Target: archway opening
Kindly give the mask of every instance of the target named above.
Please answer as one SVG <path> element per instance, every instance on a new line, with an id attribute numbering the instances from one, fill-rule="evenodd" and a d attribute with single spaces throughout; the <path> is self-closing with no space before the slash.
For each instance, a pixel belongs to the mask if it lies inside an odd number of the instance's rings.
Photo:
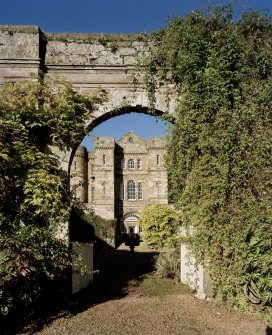
<path id="1" fill-rule="evenodd" d="M 137 222 L 133 226 L 136 232 L 140 234 L 139 219 L 141 210 L 151 202 L 167 203 L 167 175 L 164 163 L 165 147 L 165 136 L 168 122 L 158 118 L 164 114 L 160 111 L 155 111 L 157 115 L 148 115 L 148 108 L 125 107 L 99 116 L 90 122 L 89 127 L 91 133 L 84 138 L 80 146 L 74 150 L 74 155 L 71 156 L 70 167 L 71 184 L 75 195 L 84 205 L 87 212 L 92 211 L 103 219 L 115 221 L 115 235 L 112 241 L 112 245 L 117 246 L 122 242 L 122 235 L 129 226 L 129 214 L 134 213 L 134 219 L 137 215 Z"/>
<path id="2" fill-rule="evenodd" d="M 130 212 L 131 213 L 126 213 L 122 218 L 120 222 L 121 232 L 121 234 L 128 234 L 131 230 L 132 229 L 135 234 L 141 234 L 141 228 L 139 224 L 139 221 L 140 217 L 138 213 Z"/>

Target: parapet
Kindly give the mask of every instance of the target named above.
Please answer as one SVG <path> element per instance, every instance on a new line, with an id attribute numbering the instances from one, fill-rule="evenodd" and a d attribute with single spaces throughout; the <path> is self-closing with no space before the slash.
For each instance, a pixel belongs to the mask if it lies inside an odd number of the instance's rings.
<path id="1" fill-rule="evenodd" d="M 100 137 L 94 137 L 94 139 L 93 140 L 95 149 L 114 149 L 115 147 L 115 141 L 114 137 L 98 136 Z"/>
<path id="2" fill-rule="evenodd" d="M 166 143 L 165 138 L 161 137 L 152 137 L 147 140 L 147 148 L 150 149 L 165 149 L 165 147 Z"/>

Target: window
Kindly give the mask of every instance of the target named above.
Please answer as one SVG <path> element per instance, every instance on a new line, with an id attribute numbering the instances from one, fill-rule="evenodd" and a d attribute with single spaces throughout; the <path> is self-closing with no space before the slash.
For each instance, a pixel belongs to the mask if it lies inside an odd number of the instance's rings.
<path id="1" fill-rule="evenodd" d="M 106 165 L 106 155 L 103 155 L 103 165 Z"/>
<path id="2" fill-rule="evenodd" d="M 142 183 L 138 183 L 138 198 L 139 200 L 143 200 L 143 188 Z"/>
<path id="3" fill-rule="evenodd" d="M 95 166 L 93 163 L 91 166 L 91 174 L 94 175 L 95 171 Z"/>
<path id="4" fill-rule="evenodd" d="M 123 158 L 121 161 L 121 169 L 124 170 L 125 168 L 125 161 Z"/>
<path id="5" fill-rule="evenodd" d="M 134 200 L 136 199 L 135 188 L 135 182 L 131 180 L 129 182 L 128 180 L 127 192 L 128 198 L 127 196 L 128 200 Z"/>
<path id="6" fill-rule="evenodd" d="M 157 192 L 157 198 L 161 197 L 160 196 L 160 186 L 161 182 L 159 181 L 156 182 Z"/>
<path id="7" fill-rule="evenodd" d="M 106 196 L 106 181 L 103 181 L 102 184 L 102 195 L 104 199 Z"/>
<path id="8" fill-rule="evenodd" d="M 137 169 L 142 169 L 142 161 L 143 160 L 139 159 L 137 161 Z"/>
<path id="9" fill-rule="evenodd" d="M 134 169 L 135 168 L 135 164 L 133 159 L 129 159 L 128 162 L 128 169 Z"/>
<path id="10" fill-rule="evenodd" d="M 160 165 L 160 155 L 157 155 L 156 158 L 156 164 L 159 165 Z"/>
<path id="11" fill-rule="evenodd" d="M 74 170 L 77 170 L 77 162 L 75 160 L 74 165 Z"/>
<path id="12" fill-rule="evenodd" d="M 94 203 L 95 201 L 95 187 L 92 187 L 91 190 L 91 202 Z"/>
<path id="13" fill-rule="evenodd" d="M 119 196 L 120 194 L 120 200 L 124 200 L 124 185 L 122 181 L 120 184 L 120 189 L 119 192 L 120 190 Z"/>

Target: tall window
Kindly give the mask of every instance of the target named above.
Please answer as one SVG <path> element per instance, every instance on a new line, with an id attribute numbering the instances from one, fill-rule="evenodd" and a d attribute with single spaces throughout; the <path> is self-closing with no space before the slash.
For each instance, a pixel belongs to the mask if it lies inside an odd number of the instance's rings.
<path id="1" fill-rule="evenodd" d="M 161 182 L 159 181 L 156 182 L 157 194 L 157 198 L 161 197 L 160 196 L 160 186 Z"/>
<path id="2" fill-rule="evenodd" d="M 102 184 L 102 195 L 104 199 L 106 196 L 106 181 L 103 181 Z"/>
<path id="3" fill-rule="evenodd" d="M 120 184 L 120 200 L 124 200 L 124 184 L 122 181 Z"/>
<path id="4" fill-rule="evenodd" d="M 131 180 L 129 182 L 128 180 L 127 190 L 128 200 L 135 200 L 136 198 L 135 182 Z"/>
<path id="5" fill-rule="evenodd" d="M 143 188 L 142 183 L 138 183 L 138 198 L 139 200 L 143 200 Z"/>
<path id="6" fill-rule="evenodd" d="M 91 166 L 91 174 L 94 175 L 95 170 L 95 166 L 93 163 Z"/>
<path id="7" fill-rule="evenodd" d="M 160 165 L 160 155 L 157 155 L 156 158 L 156 164 L 159 165 Z"/>
<path id="8" fill-rule="evenodd" d="M 91 190 L 91 202 L 94 203 L 95 201 L 95 187 L 92 187 Z"/>
<path id="9" fill-rule="evenodd" d="M 133 159 L 129 159 L 128 162 L 128 169 L 135 169 L 135 164 Z"/>
<path id="10" fill-rule="evenodd" d="M 142 161 L 143 160 L 139 159 L 137 161 L 137 169 L 142 169 Z"/>
<path id="11" fill-rule="evenodd" d="M 125 161 L 123 158 L 121 161 L 121 169 L 124 170 L 125 168 Z"/>
<path id="12" fill-rule="evenodd" d="M 103 154 L 103 165 L 106 165 L 106 155 Z"/>

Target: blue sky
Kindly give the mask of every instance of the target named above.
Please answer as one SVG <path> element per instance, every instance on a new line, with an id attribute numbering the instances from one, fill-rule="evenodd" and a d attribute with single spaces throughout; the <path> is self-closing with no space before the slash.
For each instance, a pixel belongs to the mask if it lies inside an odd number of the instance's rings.
<path id="1" fill-rule="evenodd" d="M 176 16 L 183 16 L 195 9 L 204 7 L 211 1 L 205 0 L 94 0 L 10 0 L 2 0 L 0 8 L 0 25 L 38 25 L 44 32 L 71 32 L 94 33 L 132 33 L 145 32 L 147 33 L 165 26 L 170 18 Z M 165 127 L 164 122 L 143 114 L 132 113 L 123 116 L 119 116 L 105 122 L 93 130 L 92 136 L 114 136 L 117 140 L 125 133 L 130 130 L 134 130 L 138 135 L 145 139 L 151 136 L 163 136 Z M 258 10 L 267 9 L 272 13 L 272 0 L 234 0 L 236 16 L 245 10 L 256 9 Z M 85 138 L 84 144 L 91 150 L 92 144 L 92 139 L 91 138 Z M 219 0 L 215 3 L 226 3 L 229 1 Z"/>
<path id="2" fill-rule="evenodd" d="M 39 25 L 41 29 L 50 32 L 55 32 L 122 33 L 150 32 L 163 26 L 167 23 L 168 18 L 174 15 L 183 16 L 198 7 L 202 8 L 210 1 L 206 0 L 98 0 L 35 0 L 2 0 L 0 8 L 0 24 Z M 271 10 L 272 6 L 272 0 L 237 0 L 236 10 L 240 12 L 244 9 L 261 9 L 266 8 Z M 225 3 L 229 1 L 219 0 L 215 3 Z"/>

